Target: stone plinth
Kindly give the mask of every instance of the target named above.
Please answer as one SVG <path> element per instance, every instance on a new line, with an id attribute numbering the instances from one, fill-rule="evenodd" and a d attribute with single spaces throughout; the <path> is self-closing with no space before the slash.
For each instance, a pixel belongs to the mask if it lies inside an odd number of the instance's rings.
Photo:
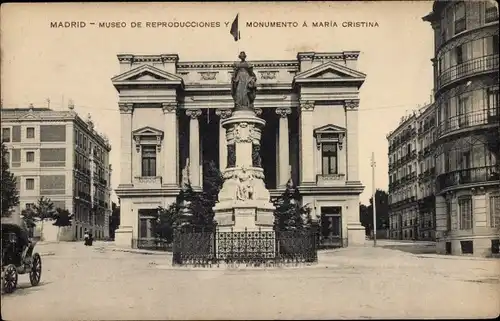
<path id="1" fill-rule="evenodd" d="M 232 231 L 272 230 L 274 221 L 273 212 L 275 208 L 270 201 L 270 194 L 264 183 L 264 172 L 261 167 L 259 151 L 260 147 L 261 129 L 265 125 L 265 121 L 258 117 L 253 110 L 238 110 L 229 118 L 222 121 L 222 125 L 226 130 L 226 140 L 228 148 L 228 156 L 227 167 L 223 171 L 224 182 L 218 196 L 218 202 L 214 208 L 215 216 L 220 231 Z"/>

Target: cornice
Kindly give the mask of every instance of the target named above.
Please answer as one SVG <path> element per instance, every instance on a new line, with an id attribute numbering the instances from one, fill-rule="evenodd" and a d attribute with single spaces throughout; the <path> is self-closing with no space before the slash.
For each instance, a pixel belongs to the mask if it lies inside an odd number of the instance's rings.
<path id="1" fill-rule="evenodd" d="M 144 55 L 122 54 L 118 54 L 117 57 L 120 62 L 137 63 L 149 62 L 154 63 L 173 63 L 178 62 L 179 58 L 177 54 L 170 54 L 148 55 Z"/>
<path id="2" fill-rule="evenodd" d="M 362 193 L 365 187 L 365 186 L 361 185 L 341 186 L 343 185 L 337 186 L 318 186 L 312 185 L 314 186 L 298 186 L 298 189 L 301 194 L 308 195 L 327 195 L 335 193 L 335 195 L 343 194 L 350 195 L 358 195 Z"/>
<path id="3" fill-rule="evenodd" d="M 319 60 L 357 60 L 360 54 L 360 51 L 344 51 L 342 52 L 323 53 L 309 52 L 299 52 L 297 55 L 297 59 L 300 61 L 310 61 L 318 59 Z"/>
<path id="4" fill-rule="evenodd" d="M 234 67 L 234 62 L 225 61 L 217 62 L 179 62 L 177 65 L 178 71 L 181 71 L 193 69 L 223 69 L 232 70 Z M 248 61 L 254 68 L 268 68 L 289 69 L 298 70 L 299 66 L 298 62 L 294 60 L 285 60 L 281 61 Z"/>
<path id="5" fill-rule="evenodd" d="M 180 188 L 173 187 L 157 189 L 152 189 L 148 188 L 148 189 L 143 188 L 143 189 L 136 188 L 132 187 L 134 186 L 128 187 L 121 185 L 123 186 L 118 186 L 115 190 L 116 195 L 121 198 L 125 197 L 130 198 L 139 198 L 155 196 L 159 197 L 170 196 L 176 196 L 180 193 Z"/>

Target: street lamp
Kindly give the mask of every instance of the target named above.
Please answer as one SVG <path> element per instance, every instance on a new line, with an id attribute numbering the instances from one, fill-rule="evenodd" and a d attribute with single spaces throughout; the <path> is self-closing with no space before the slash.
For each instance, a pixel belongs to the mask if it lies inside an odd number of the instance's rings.
<path id="1" fill-rule="evenodd" d="M 373 212 L 373 236 L 374 244 L 372 245 L 376 246 L 376 231 L 377 233 L 376 226 L 376 200 L 375 195 L 376 197 L 375 178 L 375 170 L 376 164 L 375 159 L 374 152 L 372 152 L 371 162 L 372 172 L 372 196 L 373 202 L 372 206 Z"/>

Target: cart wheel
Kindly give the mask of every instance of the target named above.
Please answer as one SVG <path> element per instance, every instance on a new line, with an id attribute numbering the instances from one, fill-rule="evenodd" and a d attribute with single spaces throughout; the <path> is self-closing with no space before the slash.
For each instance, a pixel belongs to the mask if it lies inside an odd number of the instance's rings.
<path id="1" fill-rule="evenodd" d="M 10 264 L 5 267 L 4 271 L 3 282 L 3 288 L 6 293 L 11 293 L 14 291 L 17 286 L 18 278 L 18 274 L 16 266 L 12 264 Z"/>
<path id="2" fill-rule="evenodd" d="M 41 278 L 42 268 L 41 258 L 39 254 L 35 253 L 32 258 L 32 265 L 31 270 L 29 275 L 30 277 L 30 281 L 32 286 L 35 286 L 39 284 Z"/>

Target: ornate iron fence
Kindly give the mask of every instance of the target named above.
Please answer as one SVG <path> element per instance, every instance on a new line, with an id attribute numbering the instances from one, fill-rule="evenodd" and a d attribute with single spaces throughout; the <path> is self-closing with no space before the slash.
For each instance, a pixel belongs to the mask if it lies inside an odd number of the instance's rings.
<path id="1" fill-rule="evenodd" d="M 223 263 L 228 264 L 243 264 L 257 266 L 264 266 L 279 265 L 291 263 L 310 263 L 317 262 L 317 235 L 315 227 L 303 230 L 289 231 L 221 231 L 217 230 L 207 231 L 197 231 L 191 230 L 175 231 L 173 246 L 173 265 L 185 265 L 204 266 Z"/>

